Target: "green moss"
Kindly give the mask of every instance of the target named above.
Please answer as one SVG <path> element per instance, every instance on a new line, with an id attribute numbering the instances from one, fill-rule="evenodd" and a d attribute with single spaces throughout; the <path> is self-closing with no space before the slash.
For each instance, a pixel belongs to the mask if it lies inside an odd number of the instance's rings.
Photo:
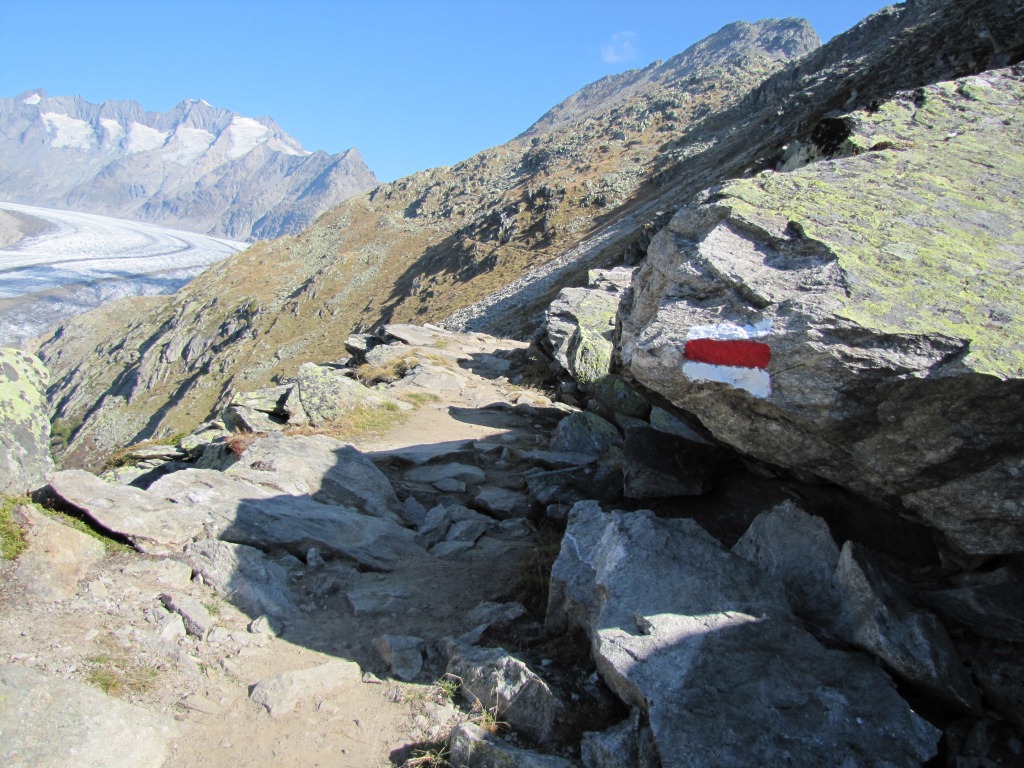
<path id="1" fill-rule="evenodd" d="M 30 500 L 25 497 L 2 497 L 0 501 L 0 559 L 7 560 L 15 560 L 27 546 L 24 532 L 15 520 L 13 514 L 15 508 L 23 504 L 31 504 Z"/>
<path id="2" fill-rule="evenodd" d="M 906 147 L 865 153 L 853 158 L 811 165 L 789 174 L 769 173 L 725 185 L 723 202 L 739 217 L 778 233 L 790 220 L 800 222 L 807 236 L 825 243 L 837 257 L 851 291 L 840 314 L 849 319 L 884 332 L 939 333 L 971 342 L 967 363 L 976 371 L 1007 377 L 1024 375 L 1024 233 L 1020 224 L 1024 219 L 1024 130 L 1022 124 L 1024 85 L 1008 78 L 992 88 L 981 87 L 985 101 L 947 84 L 928 88 L 924 107 L 915 112 L 905 104 L 887 106 L 872 115 L 858 114 L 860 131 L 870 139 L 885 134 L 888 142 Z"/>

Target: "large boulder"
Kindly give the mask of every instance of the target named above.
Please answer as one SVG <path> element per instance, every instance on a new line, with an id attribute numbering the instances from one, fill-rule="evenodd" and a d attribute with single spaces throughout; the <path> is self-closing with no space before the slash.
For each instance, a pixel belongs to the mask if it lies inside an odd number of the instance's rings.
<path id="1" fill-rule="evenodd" d="M 396 522 L 400 520 L 401 505 L 390 482 L 366 456 L 348 444 L 324 435 L 302 436 L 287 436 L 276 434 L 249 443 L 237 462 L 226 469 L 226 474 L 271 490 L 294 496 L 306 496 L 324 504 L 341 504 L 354 507 L 364 514 Z"/>
<path id="2" fill-rule="evenodd" d="M 0 352 L 0 495 L 16 495 L 35 490 L 45 484 L 45 476 L 53 467 L 49 446 L 50 428 L 46 398 L 49 375 L 46 369 L 37 358 L 15 349 L 3 348 Z"/>
<path id="3" fill-rule="evenodd" d="M 306 495 L 278 494 L 240 478 L 211 470 L 188 469 L 165 476 L 151 486 L 148 496 L 162 500 L 166 498 L 172 516 L 200 516 L 207 518 L 206 531 L 220 540 L 302 557 L 314 547 L 327 556 L 345 558 L 372 569 L 391 570 L 400 563 L 426 555 L 413 532 L 394 521 L 365 514 L 349 506 L 319 502 Z"/>
<path id="4" fill-rule="evenodd" d="M 170 741 L 180 733 L 180 727 L 170 715 L 159 714 L 101 693 L 83 682 L 62 679 L 34 669 L 4 663 L 0 668 L 0 721 L 3 737 L 0 741 L 0 763 L 11 766 L 20 765 L 47 768 L 75 765 L 114 768 L 158 768 L 173 760 Z"/>
<path id="5" fill-rule="evenodd" d="M 1024 163 L 1019 148 L 1024 138 L 1024 85 L 1013 71 L 1001 70 L 931 86 L 827 123 L 850 157 L 816 162 L 785 174 L 769 172 L 718 186 L 681 211 L 653 241 L 623 321 L 620 355 L 630 376 L 702 422 L 715 437 L 756 458 L 824 477 L 935 526 L 961 551 L 976 555 L 1024 552 L 1024 456 L 1020 452 L 1019 427 L 1024 415 L 1024 248 L 1018 232 L 1024 212 Z"/>
<path id="6" fill-rule="evenodd" d="M 179 551 L 188 543 L 203 533 L 207 511 L 202 508 L 174 504 L 157 494 L 136 488 L 106 482 L 84 470 L 70 469 L 53 473 L 49 478 L 50 490 L 63 501 L 82 512 L 104 529 L 127 538 L 140 551 L 150 554 L 167 554 Z"/>
<path id="7" fill-rule="evenodd" d="M 645 713 L 662 765 L 714 766 L 733 765 L 836 766 L 838 754 L 850 765 L 917 766 L 935 754 L 940 733 L 920 717 L 899 697 L 891 680 L 867 656 L 828 649 L 813 638 L 790 611 L 782 585 L 722 547 L 692 519 L 658 519 L 651 511 L 605 513 L 592 501 L 573 508 L 558 559 L 552 568 L 547 624 L 556 631 L 578 626 L 588 634 L 599 673 L 620 699 Z"/>

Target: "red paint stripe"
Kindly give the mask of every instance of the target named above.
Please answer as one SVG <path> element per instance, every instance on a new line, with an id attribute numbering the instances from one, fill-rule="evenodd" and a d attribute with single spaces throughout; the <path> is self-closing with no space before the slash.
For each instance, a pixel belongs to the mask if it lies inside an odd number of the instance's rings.
<path id="1" fill-rule="evenodd" d="M 747 340 L 721 340 L 704 338 L 687 341 L 684 354 L 685 358 L 692 361 L 718 365 L 766 369 L 771 361 L 771 350 L 768 344 Z"/>

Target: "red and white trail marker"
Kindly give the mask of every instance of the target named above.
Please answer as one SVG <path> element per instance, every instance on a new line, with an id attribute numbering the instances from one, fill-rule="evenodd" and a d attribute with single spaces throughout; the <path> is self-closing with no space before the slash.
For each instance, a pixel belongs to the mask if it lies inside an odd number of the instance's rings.
<path id="1" fill-rule="evenodd" d="M 756 397 L 765 398 L 771 395 L 771 379 L 767 369 L 771 359 L 771 348 L 766 342 L 754 340 L 768 335 L 772 329 L 771 319 L 766 319 L 754 325 L 742 326 L 730 323 L 696 326 L 689 330 L 684 355 L 683 373 L 692 380 L 724 383 L 747 391 Z"/>

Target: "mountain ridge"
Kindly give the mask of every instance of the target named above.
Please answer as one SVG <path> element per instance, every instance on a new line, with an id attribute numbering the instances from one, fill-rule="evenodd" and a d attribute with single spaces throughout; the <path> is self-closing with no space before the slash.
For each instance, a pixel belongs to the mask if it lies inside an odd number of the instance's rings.
<path id="1" fill-rule="evenodd" d="M 44 89 L 31 89 L 12 99 L 0 99 L 0 196 L 13 202 L 121 217 L 238 240 L 272 238 L 301 230 L 326 210 L 354 194 L 376 186 L 377 180 L 355 148 L 334 155 L 306 150 L 270 117 L 250 118 L 196 99 L 184 99 L 168 112 L 147 111 L 135 100 L 108 100 L 96 105 L 78 96 L 48 96 Z"/>

